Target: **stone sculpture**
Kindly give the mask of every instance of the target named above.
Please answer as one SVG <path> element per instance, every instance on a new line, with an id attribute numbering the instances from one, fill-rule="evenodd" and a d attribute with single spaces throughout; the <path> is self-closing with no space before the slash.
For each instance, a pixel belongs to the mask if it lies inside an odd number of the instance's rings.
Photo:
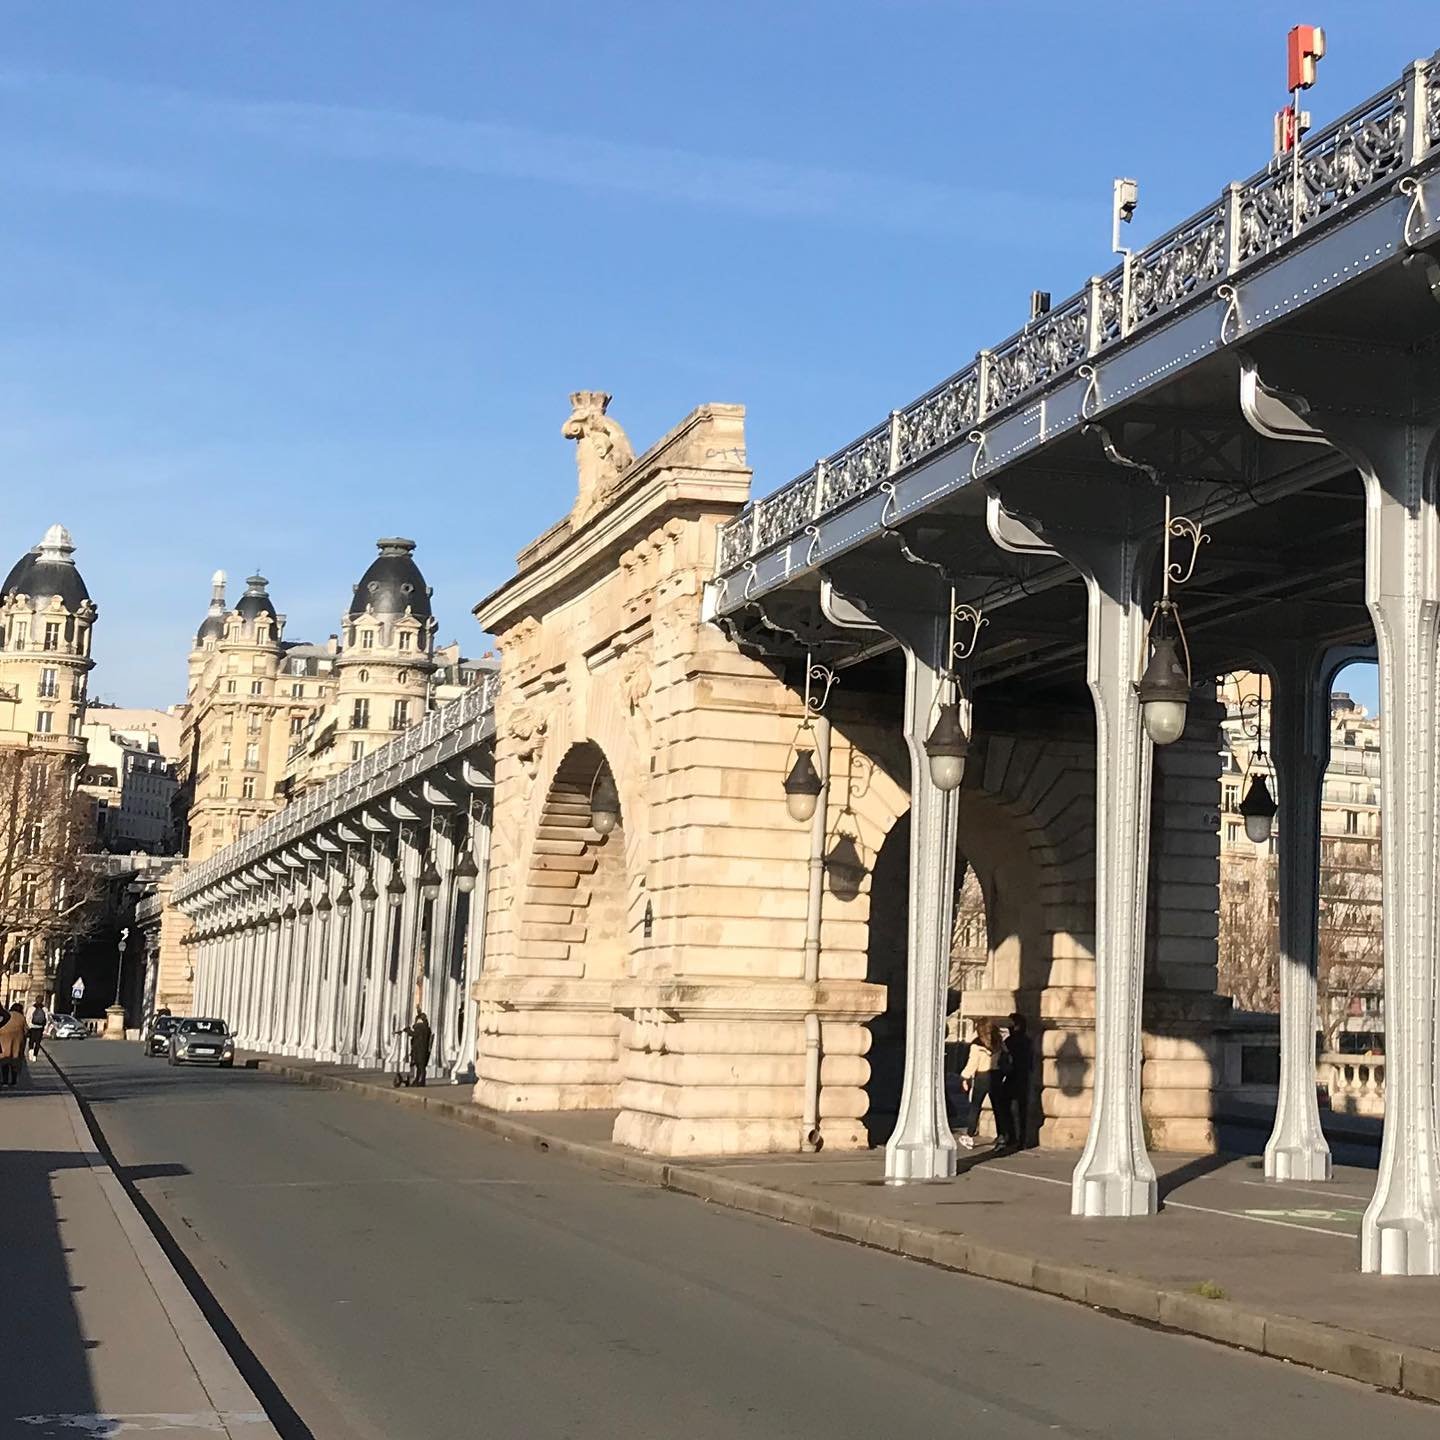
<path id="1" fill-rule="evenodd" d="M 577 441 L 578 496 L 571 518 L 574 528 L 584 524 L 593 512 L 610 497 L 618 480 L 634 463 L 634 452 L 622 428 L 605 413 L 612 397 L 604 392 L 579 391 L 571 394 L 572 412 L 562 428 L 563 437 Z"/>

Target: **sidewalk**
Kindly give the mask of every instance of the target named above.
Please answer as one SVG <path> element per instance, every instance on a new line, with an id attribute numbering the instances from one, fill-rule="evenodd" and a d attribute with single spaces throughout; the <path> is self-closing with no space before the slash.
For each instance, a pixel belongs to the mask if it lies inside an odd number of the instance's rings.
<path id="1" fill-rule="evenodd" d="M 275 1440 L 275 1431 L 106 1161 L 97 1153 L 77 1104 L 47 1059 L 29 1064 L 18 1088 L 0 1095 L 0 1211 L 4 1228 L 4 1305 L 0 1307 L 0 1350 L 6 1375 L 0 1389 L 0 1435 L 104 1437 L 162 1433 L 171 1440 L 228 1435 L 236 1440 Z"/>
<path id="2" fill-rule="evenodd" d="M 1088 1304 L 1129 1317 L 1440 1402 L 1440 1279 L 1389 1279 L 1358 1274 L 1358 1224 L 1374 1185 L 1374 1169 L 1339 1164 L 1329 1185 L 1279 1185 L 1263 1180 L 1258 1156 L 1156 1154 L 1163 1213 L 1134 1221 L 1082 1220 L 1069 1216 L 1069 1177 L 1076 1154 L 1043 1150 L 1002 1157 L 963 1153 L 958 1181 L 892 1187 L 884 1185 L 879 1152 L 664 1161 L 618 1147 L 609 1141 L 613 1115 L 600 1111 L 505 1116 L 470 1104 L 468 1089 L 438 1083 L 423 1090 L 393 1089 L 390 1075 L 262 1055 L 247 1062 L 279 1075 L 415 1107 L 585 1164 L 906 1256 Z"/>

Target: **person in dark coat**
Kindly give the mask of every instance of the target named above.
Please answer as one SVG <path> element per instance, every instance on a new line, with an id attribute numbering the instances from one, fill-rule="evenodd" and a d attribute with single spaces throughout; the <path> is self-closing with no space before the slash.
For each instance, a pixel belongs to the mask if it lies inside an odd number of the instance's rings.
<path id="1" fill-rule="evenodd" d="M 1033 1040 L 1029 1037 L 1026 1018 L 1018 1012 L 1009 1016 L 1008 1032 L 1004 1044 L 1009 1057 L 1009 1063 L 1006 1087 L 1011 1114 L 1010 1132 L 1013 1143 L 1019 1148 L 1028 1148 L 1030 1144 L 1029 1113 L 1033 1071 Z"/>
<path id="2" fill-rule="evenodd" d="M 429 1021 L 422 1010 L 417 1009 L 415 1018 L 408 1030 L 410 1041 L 410 1081 L 412 1085 L 425 1086 L 426 1075 L 433 1042 L 433 1035 Z"/>
<path id="3" fill-rule="evenodd" d="M 37 999 L 29 1019 L 29 1052 L 32 1059 L 38 1057 L 49 1016 L 42 1001 Z"/>

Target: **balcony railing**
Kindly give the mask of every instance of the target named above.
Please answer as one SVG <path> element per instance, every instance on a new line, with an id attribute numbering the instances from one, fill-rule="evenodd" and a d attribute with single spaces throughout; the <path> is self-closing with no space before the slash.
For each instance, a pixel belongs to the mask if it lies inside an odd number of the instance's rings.
<path id="1" fill-rule="evenodd" d="M 428 712 L 422 721 L 305 794 L 300 800 L 274 813 L 244 837 L 202 862 L 187 874 L 177 888 L 177 899 L 182 903 L 209 884 L 256 859 L 284 841 L 308 830 L 322 810 L 342 808 L 345 798 L 359 791 L 370 781 L 422 752 L 448 735 L 493 713 L 500 676 L 491 672 L 483 682 L 443 708 Z"/>
<path id="2" fill-rule="evenodd" d="M 1226 189 L 1221 197 L 997 346 L 982 351 L 971 364 L 780 489 L 750 505 L 719 531 L 716 571 L 723 576 L 771 547 L 799 538 L 813 522 L 877 487 L 894 473 L 967 438 L 983 423 L 1023 407 L 1058 379 L 1190 304 L 1213 296 L 1234 275 L 1259 268 L 1355 205 L 1388 192 L 1396 174 L 1424 161 L 1440 146 L 1440 60 L 1440 54 L 1304 141 L 1294 168 L 1289 157 Z"/>

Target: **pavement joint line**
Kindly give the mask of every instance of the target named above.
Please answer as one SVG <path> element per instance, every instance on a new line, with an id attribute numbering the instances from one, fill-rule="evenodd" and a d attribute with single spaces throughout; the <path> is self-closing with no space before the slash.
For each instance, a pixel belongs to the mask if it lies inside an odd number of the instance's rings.
<path id="1" fill-rule="evenodd" d="M 90 1167 L 156 1299 L 202 1390 L 210 1401 L 221 1433 L 236 1440 L 278 1440 L 278 1434 L 257 1397 L 240 1373 L 139 1212 L 110 1163 L 98 1148 L 67 1074 L 45 1049 L 40 1053 L 61 1083 L 56 1092 L 62 1103 L 79 1152 Z"/>
<path id="2" fill-rule="evenodd" d="M 996 1249 L 958 1233 L 842 1210 L 805 1196 L 646 1156 L 613 1153 L 597 1145 L 548 1134 L 537 1127 L 473 1105 L 400 1090 L 391 1093 L 372 1083 L 257 1056 L 253 1068 L 316 1087 L 348 1092 L 434 1112 L 502 1139 L 528 1143 L 534 1148 L 616 1174 L 649 1176 L 657 1187 L 795 1225 L 838 1240 L 1077 1303 L 1150 1328 L 1197 1337 L 1262 1356 L 1345 1377 L 1419 1401 L 1440 1402 L 1440 1353 L 1296 1317 L 1274 1315 L 1089 1266 L 1066 1264 Z M 1186 1205 L 1173 1207 L 1355 1240 L 1353 1235 Z M 1069 1187 L 1069 1181 L 996 1167 L 995 1172 Z"/>

